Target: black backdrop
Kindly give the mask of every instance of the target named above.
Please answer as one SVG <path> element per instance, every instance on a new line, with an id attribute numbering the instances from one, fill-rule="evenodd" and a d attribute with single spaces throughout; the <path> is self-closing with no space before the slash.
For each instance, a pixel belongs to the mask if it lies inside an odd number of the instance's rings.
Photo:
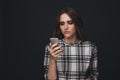
<path id="1" fill-rule="evenodd" d="M 64 7 L 68 6 L 73 7 L 80 11 L 81 14 L 84 22 L 86 32 L 87 32 L 88 39 L 96 43 L 98 47 L 98 56 L 99 64 L 98 62 L 99 74 L 99 80 L 115 80 L 119 79 L 119 69 L 120 65 L 119 60 L 120 60 L 119 41 L 120 40 L 119 35 L 119 31 L 120 27 L 119 22 L 120 21 L 119 2 L 116 0 L 64 0 L 66 1 L 58 0 L 42 0 L 44 1 L 38 0 L 1 0 L 0 5 L 0 50 L 0 58 L 1 68 L 0 73 L 1 73 L 0 77 L 1 79 L 0 80 L 44 80 L 43 77 L 43 71 L 44 73 L 43 67 L 44 51 L 44 47 L 48 44 L 49 40 L 50 37 L 53 30 L 55 19 L 58 12 Z"/>

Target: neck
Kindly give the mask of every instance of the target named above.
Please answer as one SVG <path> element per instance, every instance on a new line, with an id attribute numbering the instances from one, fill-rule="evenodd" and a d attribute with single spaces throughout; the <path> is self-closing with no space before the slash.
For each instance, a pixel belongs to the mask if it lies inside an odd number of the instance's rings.
<path id="1" fill-rule="evenodd" d="M 73 43 L 77 43 L 79 40 L 78 41 L 77 37 L 74 37 L 70 38 L 65 38 L 62 40 L 66 43 L 73 44 Z"/>

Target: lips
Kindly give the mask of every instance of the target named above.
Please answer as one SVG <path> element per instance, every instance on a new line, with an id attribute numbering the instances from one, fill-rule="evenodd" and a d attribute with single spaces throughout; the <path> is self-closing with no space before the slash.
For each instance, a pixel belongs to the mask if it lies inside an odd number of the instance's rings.
<path id="1" fill-rule="evenodd" d="M 69 31 L 64 31 L 65 34 L 69 34 L 71 32 Z"/>

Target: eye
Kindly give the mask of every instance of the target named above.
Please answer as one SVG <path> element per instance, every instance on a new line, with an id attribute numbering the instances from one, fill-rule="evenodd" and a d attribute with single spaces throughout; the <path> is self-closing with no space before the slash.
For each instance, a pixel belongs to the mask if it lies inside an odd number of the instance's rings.
<path id="1" fill-rule="evenodd" d="M 68 24 L 72 25 L 73 23 L 73 21 L 71 20 L 67 22 L 69 23 Z"/>
<path id="2" fill-rule="evenodd" d="M 64 22 L 60 22 L 60 26 L 64 25 L 65 23 Z"/>

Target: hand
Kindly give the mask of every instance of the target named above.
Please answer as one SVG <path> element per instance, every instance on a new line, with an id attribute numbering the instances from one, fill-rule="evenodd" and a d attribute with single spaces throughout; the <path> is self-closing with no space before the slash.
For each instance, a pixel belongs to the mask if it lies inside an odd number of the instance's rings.
<path id="1" fill-rule="evenodd" d="M 92 80 L 90 78 L 86 78 L 85 80 Z"/>
<path id="2" fill-rule="evenodd" d="M 90 78 L 86 78 L 85 80 L 92 80 Z"/>
<path id="3" fill-rule="evenodd" d="M 51 44 L 50 42 L 49 46 L 50 44 L 50 49 L 49 50 L 50 54 L 50 58 L 55 59 L 55 61 L 57 57 L 61 55 L 63 51 L 60 45 L 57 44 L 59 43 Z"/>

